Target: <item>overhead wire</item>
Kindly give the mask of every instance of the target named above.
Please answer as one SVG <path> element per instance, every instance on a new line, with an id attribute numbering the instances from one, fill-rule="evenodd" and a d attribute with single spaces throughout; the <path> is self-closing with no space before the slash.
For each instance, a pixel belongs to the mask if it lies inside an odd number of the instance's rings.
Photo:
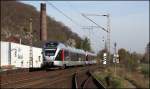
<path id="1" fill-rule="evenodd" d="M 68 3 L 70 7 L 72 7 L 73 10 L 77 12 L 75 13 L 77 13 L 83 18 L 86 20 L 88 20 L 82 16 L 82 12 L 76 7 L 70 4 L 70 1 L 65 2 Z M 83 28 L 83 26 L 80 26 L 80 28 Z"/>
<path id="2" fill-rule="evenodd" d="M 98 27 L 107 32 L 106 29 L 99 25 L 91 19 L 90 18 L 86 16 L 82 13 L 76 8 L 75 8 L 71 5 L 70 5 L 69 1 L 67 2 L 70 6 L 71 7 L 78 13 L 82 15 L 81 16 L 85 18 L 85 19 L 90 21 L 96 25 L 98 26 L 90 26 L 93 28 L 98 28 Z M 85 28 L 83 27 L 82 27 L 80 28 Z M 86 25 L 86 27 L 87 27 L 87 26 Z"/>
<path id="3" fill-rule="evenodd" d="M 67 15 L 61 10 L 55 6 L 55 5 L 48 1 L 44 1 L 46 2 L 50 5 L 56 10 L 68 19 L 77 26 L 82 27 L 82 26 L 75 21 L 70 17 Z M 78 13 L 82 15 L 80 16 L 82 16 L 90 21 L 96 25 L 98 26 L 96 27 L 98 27 L 107 32 L 108 32 L 106 29 L 101 26 L 91 19 L 87 17 L 87 16 L 83 14 L 76 8 L 74 8 L 73 7 L 73 6 L 68 3 L 70 6 L 71 7 L 73 8 L 73 9 L 74 10 Z"/>
<path id="4" fill-rule="evenodd" d="M 70 20 L 70 21 L 78 26 L 80 26 L 78 23 L 71 18 L 58 8 L 53 4 L 51 2 L 47 1 L 46 2 L 50 5 L 56 10 L 64 16 Z"/>
<path id="5" fill-rule="evenodd" d="M 89 38 L 91 38 L 92 41 L 92 37 L 93 37 L 92 34 L 93 34 L 93 30 L 91 29 L 98 28 L 98 26 L 81 26 L 80 29 L 87 29 L 89 33 L 88 34 L 89 34 Z M 77 8 L 72 5 L 70 5 L 70 1 L 65 2 L 68 3 L 70 7 L 75 11 L 76 11 L 76 13 L 80 14 L 82 18 L 86 19 L 87 20 L 87 18 L 84 18 L 84 16 L 82 16 L 82 12 Z M 92 45 L 95 44 L 95 41 L 94 42 L 91 42 Z M 95 23 L 94 23 L 95 24 Z M 102 27 L 101 28 L 102 28 Z M 92 44 L 93 43 L 93 44 Z"/>
<path id="6" fill-rule="evenodd" d="M 109 32 L 107 30 L 95 22 L 91 19 L 86 16 L 87 15 L 82 14 L 82 16 L 83 16 L 92 22 L 103 30 L 107 32 Z"/>
<path id="7" fill-rule="evenodd" d="M 66 1 L 66 3 L 68 3 L 71 8 L 72 6 L 73 10 L 74 10 L 78 13 L 81 14 L 81 12 L 76 8 L 72 5 L 70 5 L 70 1 Z"/>

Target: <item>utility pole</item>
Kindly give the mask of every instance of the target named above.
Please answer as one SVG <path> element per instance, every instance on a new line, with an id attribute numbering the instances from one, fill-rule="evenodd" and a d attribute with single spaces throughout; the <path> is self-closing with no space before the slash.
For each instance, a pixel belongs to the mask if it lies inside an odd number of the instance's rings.
<path id="1" fill-rule="evenodd" d="M 109 14 L 105 15 L 107 16 L 107 32 L 108 30 L 107 34 L 107 38 L 108 44 L 107 42 L 108 47 L 107 45 L 108 49 L 108 54 L 109 64 L 111 62 L 110 57 L 111 59 L 110 55 L 111 57 L 110 52 L 110 15 Z"/>
<path id="2" fill-rule="evenodd" d="M 106 32 L 107 32 L 107 49 L 108 59 L 108 63 L 110 63 L 110 55 L 111 57 L 110 52 L 110 15 L 108 14 L 102 14 L 104 15 L 96 14 L 82 14 L 83 18 L 84 17 L 93 23 L 101 29 Z M 103 16 L 107 17 L 107 28 L 106 29 L 98 24 L 94 21 L 88 17 L 86 16 Z"/>
<path id="3" fill-rule="evenodd" d="M 117 45 L 115 41 L 114 46 L 114 74 L 115 72 L 114 76 L 116 77 L 116 68 L 117 56 L 116 47 Z"/>
<path id="4" fill-rule="evenodd" d="M 30 18 L 29 21 L 29 26 L 30 32 L 29 33 L 29 37 L 30 41 L 29 39 L 30 43 L 30 47 L 29 58 L 29 68 L 33 68 L 33 55 L 32 42 L 32 18 Z"/>

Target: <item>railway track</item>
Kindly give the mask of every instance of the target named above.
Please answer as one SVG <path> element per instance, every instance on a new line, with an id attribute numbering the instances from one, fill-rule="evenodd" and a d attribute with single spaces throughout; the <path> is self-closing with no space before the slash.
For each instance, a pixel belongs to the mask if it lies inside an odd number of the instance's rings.
<path id="1" fill-rule="evenodd" d="M 74 74 L 76 73 L 83 74 L 88 70 L 93 70 L 97 68 L 101 68 L 96 65 L 90 65 L 92 66 L 77 67 L 69 68 L 62 70 L 63 69 L 59 70 L 51 70 L 47 71 L 43 70 L 31 72 L 16 72 L 16 75 L 15 72 L 11 74 L 5 73 L 1 74 L 1 88 L 74 88 Z M 90 79 L 84 84 L 87 85 L 88 81 L 92 79 Z M 85 87 L 87 86 L 83 86 Z"/>
<path id="2" fill-rule="evenodd" d="M 105 88 L 99 81 L 95 79 L 91 72 L 88 70 L 88 71 L 80 73 L 77 73 L 77 71 L 74 75 L 73 81 L 74 85 L 73 83 L 73 89 L 90 89 L 88 88 L 93 89 L 105 89 Z"/>
<path id="3" fill-rule="evenodd" d="M 15 76 L 15 74 L 10 75 L 12 74 L 10 74 L 6 76 L 6 75 L 1 76 L 1 86 L 5 88 L 10 88 L 11 87 L 16 88 L 20 86 L 22 86 L 22 87 L 29 84 L 31 81 L 31 85 L 33 81 L 34 82 L 41 80 L 45 78 L 59 76 L 62 72 L 63 74 L 63 70 L 57 70 L 55 71 L 48 72 L 46 71 L 41 71 L 29 72 L 25 73 L 27 72 L 24 73 L 26 74 L 20 73 Z"/>

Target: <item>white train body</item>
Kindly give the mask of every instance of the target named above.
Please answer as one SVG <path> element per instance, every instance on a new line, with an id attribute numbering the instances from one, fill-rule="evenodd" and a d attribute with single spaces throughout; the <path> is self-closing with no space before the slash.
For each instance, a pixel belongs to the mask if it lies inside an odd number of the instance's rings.
<path id="1" fill-rule="evenodd" d="M 44 44 L 43 50 L 42 54 L 43 52 L 43 61 L 42 66 L 50 67 L 54 66 L 58 66 L 62 67 L 67 66 L 75 66 L 79 65 L 94 64 L 96 63 L 96 59 L 95 61 L 94 58 L 96 55 L 94 53 L 86 52 L 83 50 L 74 48 L 63 44 L 59 42 L 54 42 L 50 41 L 52 42 L 48 42 Z"/>

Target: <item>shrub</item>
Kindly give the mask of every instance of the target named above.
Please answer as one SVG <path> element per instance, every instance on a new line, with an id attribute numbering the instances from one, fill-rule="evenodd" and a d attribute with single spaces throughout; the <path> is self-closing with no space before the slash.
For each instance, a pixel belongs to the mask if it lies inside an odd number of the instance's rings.
<path id="1" fill-rule="evenodd" d="M 142 66 L 141 70 L 145 77 L 150 77 L 149 74 L 149 64 L 143 64 L 140 66 Z"/>
<path id="2" fill-rule="evenodd" d="M 117 77 L 112 77 L 112 82 L 111 80 L 112 88 L 122 88 L 123 86 L 123 81 L 122 83 L 123 80 L 121 78 Z"/>

